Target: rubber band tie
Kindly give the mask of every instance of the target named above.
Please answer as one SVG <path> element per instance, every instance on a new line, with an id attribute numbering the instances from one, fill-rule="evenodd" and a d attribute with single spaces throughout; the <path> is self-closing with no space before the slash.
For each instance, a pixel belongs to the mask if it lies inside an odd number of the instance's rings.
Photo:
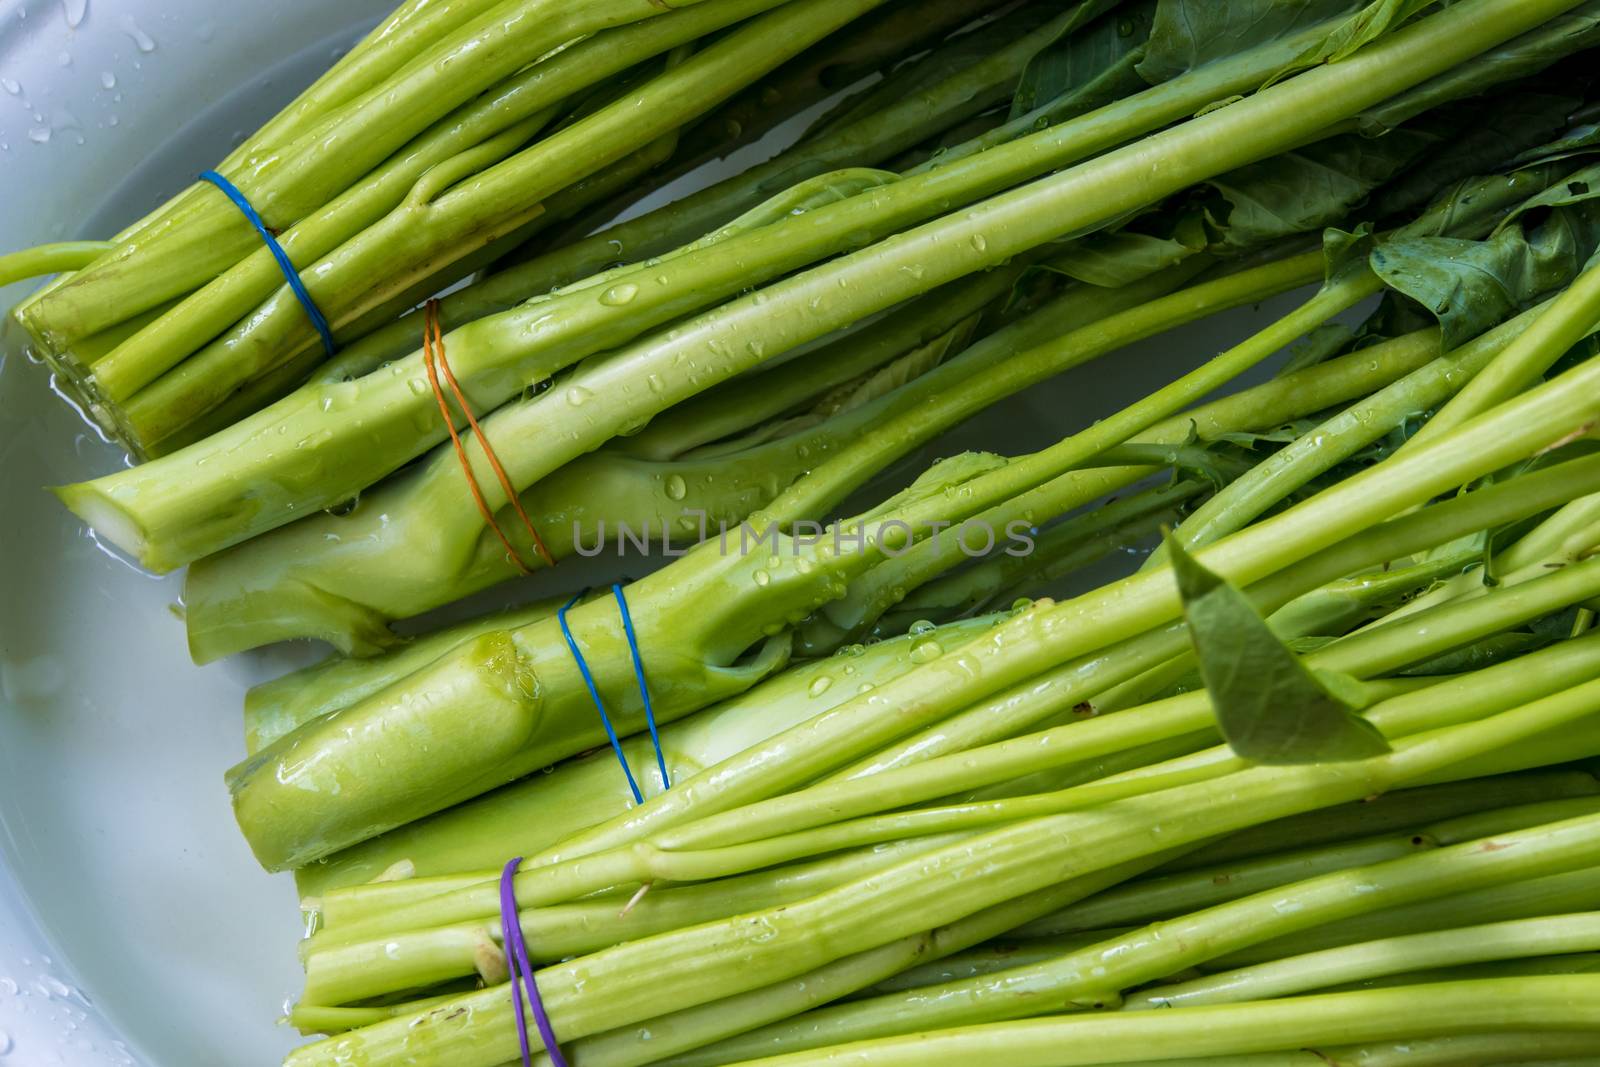
<path id="1" fill-rule="evenodd" d="M 336 353 L 336 346 L 328 322 L 314 301 L 295 266 L 273 232 L 237 186 L 214 170 L 206 170 L 199 174 L 198 178 L 219 188 L 245 216 L 261 237 L 281 269 L 290 288 L 301 304 L 319 335 L 326 353 L 330 358 Z"/>
<path id="2" fill-rule="evenodd" d="M 588 591 L 584 590 L 567 602 L 557 613 L 559 626 L 576 663 L 636 802 L 642 804 L 644 797 L 624 754 L 620 739 L 604 706 L 592 673 L 575 640 L 567 621 L 567 613 Z M 613 595 L 618 605 L 642 700 L 646 719 L 664 788 L 671 788 L 637 639 L 621 583 L 612 585 Z"/>
<path id="3" fill-rule="evenodd" d="M 499 524 L 484 495 L 449 407 L 440 379 L 441 372 L 476 437 L 504 493 L 527 530 L 538 553 L 547 566 L 555 566 L 555 561 L 523 506 L 517 492 L 470 406 L 447 361 L 437 300 L 429 299 L 424 308 L 423 359 L 428 378 L 466 479 L 468 488 L 483 519 L 504 546 L 513 565 L 524 576 L 533 573 Z"/>
<path id="4" fill-rule="evenodd" d="M 502 935 L 515 1005 L 515 1017 L 522 1060 L 526 1067 L 532 1067 L 532 1057 L 525 1014 L 525 1001 L 531 1005 L 537 1029 L 553 1067 L 567 1067 L 556 1040 L 534 976 L 520 924 L 520 916 L 515 895 L 515 875 L 522 861 L 520 856 L 507 862 L 501 878 L 501 905 Z"/>
<path id="5" fill-rule="evenodd" d="M 523 858 L 518 856 L 507 863 L 501 875 L 500 892 L 502 936 L 511 983 L 519 1045 L 524 1067 L 532 1067 L 533 1060 L 524 1008 L 531 1006 L 539 1036 L 553 1067 L 567 1067 L 556 1040 L 535 979 L 522 929 L 515 891 L 515 877 Z M 636 802 L 643 803 L 643 796 L 627 762 L 619 738 L 600 697 L 595 680 L 567 622 L 566 613 L 587 594 L 585 589 L 568 601 L 557 613 L 559 625 L 597 710 Z M 646 719 L 664 787 L 671 787 L 635 630 L 621 584 L 616 582 L 611 588 L 618 607 L 643 703 Z"/>

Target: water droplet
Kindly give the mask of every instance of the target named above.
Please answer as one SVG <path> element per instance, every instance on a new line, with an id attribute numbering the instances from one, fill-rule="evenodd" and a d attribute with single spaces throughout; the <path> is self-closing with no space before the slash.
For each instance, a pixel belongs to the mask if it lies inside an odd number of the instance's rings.
<path id="1" fill-rule="evenodd" d="M 0 1056 L 7 1056 L 14 1049 L 15 1045 L 13 1040 L 8 1032 L 0 1029 Z"/>
<path id="2" fill-rule="evenodd" d="M 674 500 L 681 500 L 685 498 L 687 491 L 687 485 L 683 477 L 677 474 L 672 474 L 667 479 L 665 485 L 666 496 Z"/>
<path id="3" fill-rule="evenodd" d="M 27 135 L 31 141 L 41 144 L 47 143 L 51 139 L 52 131 L 48 126 L 36 126 L 29 129 Z"/>
<path id="4" fill-rule="evenodd" d="M 865 653 L 865 646 L 860 643 L 842 646 L 836 654 L 843 657 L 859 657 Z M 847 668 L 847 672 L 851 669 Z"/>
<path id="5" fill-rule="evenodd" d="M 139 51 L 143 53 L 153 52 L 157 46 L 155 41 L 139 27 L 137 23 L 130 14 L 125 14 L 119 19 L 119 24 L 124 33 L 130 37 Z"/>
<path id="6" fill-rule="evenodd" d="M 62 0 L 63 13 L 68 27 L 74 29 L 81 25 L 87 14 L 89 0 Z"/>
<path id="7" fill-rule="evenodd" d="M 751 355 L 759 359 L 764 356 L 765 348 L 764 344 L 761 340 L 752 339 L 747 344 L 747 349 Z"/>
<path id="8" fill-rule="evenodd" d="M 68 52 L 64 50 L 58 53 L 57 60 L 58 66 L 63 67 L 69 67 L 72 62 L 72 55 Z"/>
<path id="9" fill-rule="evenodd" d="M 423 396 L 430 392 L 430 388 L 427 382 L 421 377 L 414 377 L 407 382 L 408 388 L 412 394 L 419 396 Z"/>
<path id="10" fill-rule="evenodd" d="M 771 580 L 770 574 L 764 570 L 756 570 L 753 576 L 755 583 L 759 586 L 767 586 Z"/>
<path id="11" fill-rule="evenodd" d="M 820 696 L 830 688 L 833 682 L 832 676 L 827 675 L 820 675 L 812 681 L 808 688 L 808 694 L 814 698 Z"/>
<path id="12" fill-rule="evenodd" d="M 970 243 L 973 249 L 980 253 L 985 252 L 988 246 L 986 238 L 981 234 L 974 234 L 970 239 Z"/>
<path id="13" fill-rule="evenodd" d="M 911 264 L 909 265 L 902 265 L 899 269 L 900 272 L 907 275 L 915 280 L 921 280 L 924 276 L 926 272 L 925 268 L 919 264 Z"/>
<path id="14" fill-rule="evenodd" d="M 19 82 L 8 77 L 0 77 L 0 88 L 3 88 L 9 95 L 20 95 L 22 88 Z"/>
<path id="15" fill-rule="evenodd" d="M 114 73 L 110 71 L 102 71 L 100 74 L 100 82 L 103 88 L 109 90 L 115 88 L 117 83 Z"/>
<path id="16" fill-rule="evenodd" d="M 937 628 L 936 624 L 929 620 L 923 619 L 919 619 L 911 624 L 908 629 L 908 633 L 913 636 L 921 636 L 932 632 Z"/>
<path id="17" fill-rule="evenodd" d="M 20 988 L 14 980 L 8 977 L 0 977 L 0 995 L 13 996 L 19 994 Z"/>
<path id="18" fill-rule="evenodd" d="M 600 302 L 609 306 L 621 306 L 630 303 L 636 296 L 638 292 L 638 286 L 631 283 L 623 283 L 607 288 L 600 298 Z"/>
<path id="19" fill-rule="evenodd" d="M 665 383 L 658 374 L 651 373 L 647 377 L 647 385 L 650 391 L 657 393 L 664 391 L 665 387 Z"/>
<path id="20" fill-rule="evenodd" d="M 914 645 L 909 654 L 909 658 L 916 663 L 928 663 L 942 655 L 944 650 L 937 640 L 927 639 L 918 642 Z"/>
<path id="21" fill-rule="evenodd" d="M 570 406 L 581 406 L 594 395 L 591 391 L 581 386 L 572 386 L 566 392 L 565 397 Z"/>

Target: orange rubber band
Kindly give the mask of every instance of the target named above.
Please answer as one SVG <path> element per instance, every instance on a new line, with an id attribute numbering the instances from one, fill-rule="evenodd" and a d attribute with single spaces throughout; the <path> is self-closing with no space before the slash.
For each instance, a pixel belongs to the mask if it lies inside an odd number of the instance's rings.
<path id="1" fill-rule="evenodd" d="M 532 572 L 497 521 L 483 494 L 439 381 L 440 370 L 477 439 L 504 493 L 529 533 L 536 550 L 547 566 L 554 567 L 555 561 L 522 504 L 520 498 L 470 407 L 447 361 L 438 311 L 438 300 L 430 299 L 424 307 L 424 362 L 430 383 L 465 476 L 469 490 L 484 520 L 505 547 L 512 563 L 525 576 Z"/>

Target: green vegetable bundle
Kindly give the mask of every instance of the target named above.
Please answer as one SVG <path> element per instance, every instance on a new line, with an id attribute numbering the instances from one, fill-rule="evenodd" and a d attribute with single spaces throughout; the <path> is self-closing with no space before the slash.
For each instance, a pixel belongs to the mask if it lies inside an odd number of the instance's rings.
<path id="1" fill-rule="evenodd" d="M 191 189 L 105 246 L 47 248 L 0 260 L 0 273 L 72 268 L 17 309 L 38 348 L 95 417 L 146 463 L 57 492 L 103 536 L 155 571 L 187 566 L 186 625 L 197 662 L 290 638 L 323 638 L 336 654 L 248 693 L 245 758 L 226 774 L 238 824 L 264 868 L 295 873 L 309 921 L 294 1026 L 322 1036 L 286 1063 L 500 1067 L 519 1063 L 512 976 L 519 930 L 559 1046 L 532 1059 L 602 1067 L 952 1063 L 988 1052 L 1025 1064 L 1447 1064 L 1600 1059 L 1600 781 L 1600 452 L 1600 163 L 1596 0 L 911 1 L 907 0 L 477 0 L 406 6 L 221 166 L 277 229 L 344 347 L 330 360 L 244 221 L 208 187 Z M 1064 418 L 1036 452 L 926 455 L 929 443 L 988 407 L 1096 359 L 1142 385 L 1129 406 Z M 416 619 L 533 569 L 597 553 L 618 529 L 639 532 L 671 560 L 612 592 L 548 598 L 417 633 Z M 1163 381 L 1129 361 L 1127 346 L 1301 288 L 1264 327 Z M 713 184 L 632 214 L 638 200 L 834 96 L 788 147 Z M 437 317 L 460 403 L 443 393 L 423 323 Z"/>

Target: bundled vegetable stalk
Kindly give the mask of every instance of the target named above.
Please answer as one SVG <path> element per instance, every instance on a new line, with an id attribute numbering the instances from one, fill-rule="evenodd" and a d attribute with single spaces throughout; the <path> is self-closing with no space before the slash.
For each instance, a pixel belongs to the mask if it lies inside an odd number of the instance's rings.
<path id="1" fill-rule="evenodd" d="M 312 299 L 336 333 L 420 284 L 431 292 L 471 269 L 474 253 L 536 220 L 551 199 L 574 198 L 577 184 L 641 151 L 877 6 L 879 0 L 713 0 L 669 9 L 645 0 L 609 0 L 575 6 L 514 2 L 455 6 L 448 16 L 404 9 L 395 18 L 409 33 L 382 27 L 300 100 L 218 167 L 247 196 L 303 275 Z M 236 393 L 323 348 L 311 322 L 251 225 L 216 189 L 200 183 L 131 228 L 73 273 L 30 299 L 16 313 L 39 347 L 96 414 L 137 456 L 157 452 Z"/>
<path id="2" fill-rule="evenodd" d="M 663 260 L 613 272 L 459 328 L 444 338 L 464 394 L 478 410 L 492 409 L 587 356 L 604 354 L 581 369 L 582 390 L 564 382 L 483 422 L 493 439 L 522 440 L 559 405 L 603 397 L 584 433 L 552 440 L 528 461 L 506 464 L 512 485 L 521 488 L 663 408 L 833 329 L 1064 235 L 1096 227 L 1202 179 L 1287 149 L 1383 103 L 1400 116 L 1520 72 L 1478 53 L 1524 33 L 1555 35 L 1538 56 L 1546 64 L 1592 29 L 1592 20 L 1546 29 L 1543 24 L 1576 4 L 1480 20 L 1448 48 L 1429 49 L 1425 22 L 1390 35 L 1340 63 L 1321 66 L 1120 149 L 1107 149 L 1253 86 L 1301 53 L 1327 26 L 1301 27 L 1307 10 L 1278 38 L 1209 63 L 1178 50 L 1174 77 L 1094 112 L 911 177 L 872 186 L 857 194 Z M 317 510 L 342 504 L 447 436 L 425 381 L 422 353 L 413 353 L 350 383 L 315 383 L 179 453 L 63 492 L 65 499 L 105 535 L 151 567 L 169 569 Z M 715 305 L 728 297 L 878 238 L 880 242 L 817 266 L 676 326 L 672 339 L 629 345 L 651 329 Z M 1044 178 L 1037 176 L 1097 152 L 1105 154 Z M 1446 85 L 1414 89 L 1438 74 Z M 1151 175 L 1152 152 L 1164 162 Z"/>
<path id="3" fill-rule="evenodd" d="M 1575 1 L 898 4 L 875 0 L 530 3 L 410 4 L 220 167 L 268 217 L 347 347 L 330 360 L 256 237 L 212 188 L 193 188 L 82 262 L 57 248 L 14 262 L 77 267 L 19 309 L 44 354 L 149 463 L 59 491 L 101 533 L 155 570 L 187 565 L 190 648 L 201 661 L 287 637 L 325 637 L 343 653 L 250 693 L 247 757 L 227 774 L 239 825 L 264 867 L 296 871 L 310 924 L 296 1027 L 330 1036 L 291 1053 L 288 1064 L 551 1065 L 941 1063 L 981 1052 L 1031 1063 L 1495 1062 L 1528 1051 L 1599 1056 L 1600 786 L 1584 761 L 1600 756 L 1600 453 L 1600 198 L 1591 72 L 1600 3 Z M 1028 455 L 949 455 L 900 492 L 861 490 L 952 425 L 1049 377 L 1208 315 L 1321 282 L 1266 328 Z M 604 593 L 541 601 L 402 641 L 390 626 L 528 570 L 536 541 L 552 562 L 604 540 L 606 522 L 658 533 L 670 564 Z M 633 219 L 609 221 L 643 189 L 746 142 L 865 66 L 884 69 L 770 161 Z M 1052 600 L 1044 588 L 1167 531 L 1138 573 Z M 554 1029 L 518 1050 L 528 999 Z M 416 315 L 416 301 L 486 266 L 487 274 Z M 1235 386 L 1297 342 L 1274 378 Z M 1378 296 L 1358 330 L 1346 313 Z"/>

